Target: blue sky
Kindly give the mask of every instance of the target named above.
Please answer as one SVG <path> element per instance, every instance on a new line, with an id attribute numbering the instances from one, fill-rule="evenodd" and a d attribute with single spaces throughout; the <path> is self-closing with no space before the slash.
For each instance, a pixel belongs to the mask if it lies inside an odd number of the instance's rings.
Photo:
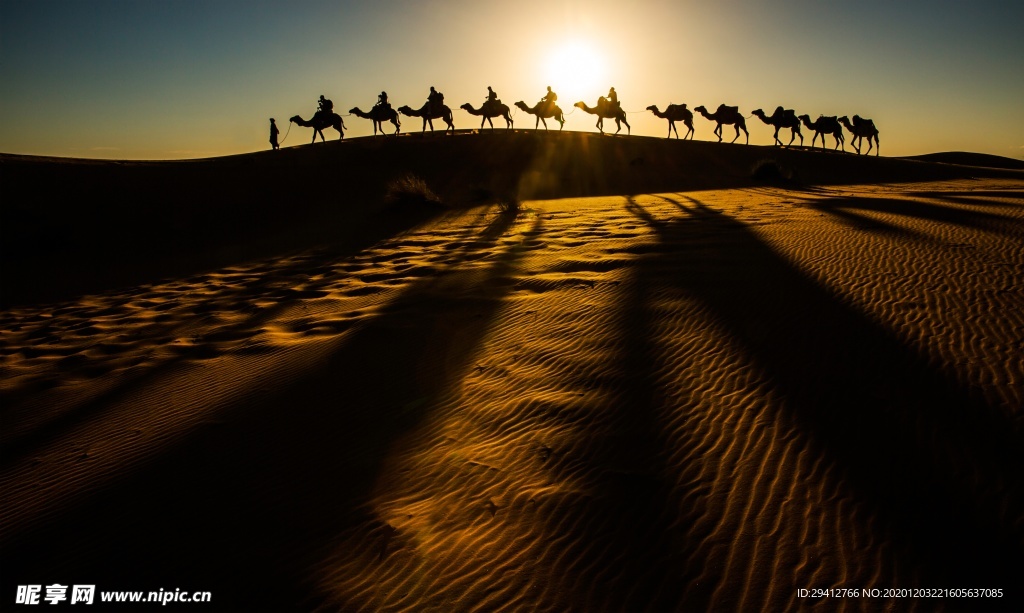
<path id="1" fill-rule="evenodd" d="M 812 115 L 860 115 L 873 118 L 880 129 L 883 154 L 900 156 L 958 149 L 1024 158 L 1024 35 L 1024 2 L 1013 0 L 862 2 L 848 3 L 809 0 L 619 1 L 520 0 L 503 2 L 448 0 L 311 1 L 69 0 L 32 1 L 0 0 L 0 152 L 77 157 L 164 159 L 216 156 L 266 149 L 268 118 L 276 117 L 284 135 L 290 115 L 310 116 L 320 93 L 333 99 L 339 112 L 372 106 L 379 91 L 387 90 L 394 105 L 421 106 L 431 85 L 444 92 L 459 128 L 477 127 L 479 121 L 456 108 L 464 102 L 481 103 L 490 84 L 508 104 L 521 99 L 533 104 L 552 84 L 567 112 L 578 98 L 593 104 L 614 85 L 636 135 L 664 136 L 667 124 L 642 111 L 648 104 L 739 105 L 744 114 L 781 105 Z M 771 144 L 771 129 L 755 118 L 748 119 L 752 144 Z M 593 118 L 578 111 L 570 116 L 565 129 L 595 131 Z M 372 134 L 369 121 L 347 116 L 348 137 Z M 309 142 L 310 130 L 295 127 L 284 146 Z M 714 125 L 698 117 L 696 139 L 711 140 Z M 518 114 L 516 127 L 532 127 L 531 118 Z M 403 130 L 419 130 L 419 120 L 405 119 Z"/>

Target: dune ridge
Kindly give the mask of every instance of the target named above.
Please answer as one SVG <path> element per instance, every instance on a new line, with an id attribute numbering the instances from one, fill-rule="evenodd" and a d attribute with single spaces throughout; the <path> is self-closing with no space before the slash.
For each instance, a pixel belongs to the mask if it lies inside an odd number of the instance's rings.
<path id="1" fill-rule="evenodd" d="M 491 151 L 502 134 L 298 147 L 289 169 L 315 177 L 336 166 L 337 182 L 308 184 L 288 211 L 274 211 L 280 198 L 246 182 L 282 160 L 266 156 L 154 166 L 83 163 L 106 170 L 75 175 L 24 210 L 54 216 L 80 181 L 124 187 L 177 176 L 160 206 L 206 185 L 211 166 L 234 166 L 237 195 L 182 203 L 180 223 L 163 229 L 142 214 L 106 229 L 111 252 L 152 239 L 135 263 L 146 282 L 124 285 L 136 271 L 116 269 L 94 290 L 43 304 L 29 299 L 46 294 L 24 284 L 0 315 L 0 539 L 3 587 L 51 581 L 96 583 L 100 589 L 154 589 L 163 586 L 212 591 L 216 610 L 590 610 L 1014 610 L 1024 601 L 1016 585 L 1024 569 L 1024 336 L 1024 182 L 1019 171 L 750 147 L 575 135 L 512 135 L 520 153 Z M 801 598 L 798 588 L 1003 588 L 1002 598 Z M 448 205 L 385 203 L 387 182 L 410 172 L 423 179 Z M 769 156 L 797 176 L 767 181 L 751 176 L 754 164 Z M 2 160 L 5 180 L 17 164 L 41 164 L 28 174 L 61 173 L 60 162 Z M 208 220 L 184 241 L 197 257 L 180 263 L 169 240 Z M 88 262 L 113 261 L 68 242 L 54 253 Z M 75 269 L 25 266 L 52 284 Z M 83 208 L 76 219 L 103 226 L 113 213 Z M 234 213 L 252 208 L 251 221 L 227 231 Z M 361 155 L 362 183 L 341 168 Z M 131 197 L 111 196 L 113 211 L 130 210 Z"/>

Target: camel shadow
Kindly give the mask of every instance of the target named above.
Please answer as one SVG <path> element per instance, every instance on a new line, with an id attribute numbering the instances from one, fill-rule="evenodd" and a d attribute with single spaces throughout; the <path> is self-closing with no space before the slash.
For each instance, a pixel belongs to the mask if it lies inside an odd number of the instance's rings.
<path id="1" fill-rule="evenodd" d="M 1012 217 L 995 213 L 966 209 L 959 206 L 946 206 L 938 203 L 915 200 L 859 196 L 855 198 L 828 198 L 812 201 L 809 207 L 847 220 L 866 219 L 854 211 L 888 214 L 941 224 L 954 225 L 974 230 L 1004 235 L 1018 235 L 1017 230 L 1011 228 L 1022 225 L 1020 221 Z M 881 220 L 871 219 L 869 225 L 885 224 Z M 949 199 L 952 204 L 969 204 L 965 202 L 959 202 Z M 931 193 L 927 197 L 935 197 Z"/>
<path id="2" fill-rule="evenodd" d="M 379 217 L 375 222 L 362 227 L 362 233 L 327 247 L 293 257 L 291 263 L 282 265 L 275 262 L 264 265 L 262 274 L 251 283 L 226 286 L 219 292 L 204 299 L 202 308 L 209 310 L 217 308 L 248 314 L 232 324 L 219 329 L 220 334 L 229 336 L 259 329 L 265 323 L 303 299 L 302 293 L 281 286 L 296 286 L 314 269 L 328 269 L 382 240 L 416 228 L 439 214 L 437 210 L 426 207 L 392 207 L 393 215 Z M 0 451 L 0 466 L 6 466 L 77 426 L 102 414 L 105 408 L 154 381 L 193 356 L 186 352 L 144 368 L 136 368 L 121 376 L 118 384 L 96 397 L 42 420 L 34 417 L 35 425 L 28 429 L 16 428 L 9 410 L 25 400 L 30 400 L 38 391 L 35 385 L 15 392 L 6 391 L 0 395 L 0 416 L 6 418 L 8 431 L 3 438 L 3 447 Z M 174 337 L 178 332 L 175 326 L 154 324 L 146 331 L 150 341 L 155 336 Z M 256 310 L 251 305 L 259 300 L 273 298 L 276 303 L 271 307 Z M 94 319 L 83 306 L 79 319 L 88 320 Z M 141 290 L 131 290 L 123 300 L 128 301 Z M 189 319 L 176 327 L 188 326 Z M 188 296 L 182 296 L 181 301 L 189 302 Z"/>
<path id="3" fill-rule="evenodd" d="M 855 498 L 879 518 L 885 534 L 872 535 L 893 545 L 893 553 L 920 573 L 921 586 L 966 583 L 1013 585 L 1024 571 L 1021 520 L 1024 515 L 1024 481 L 1017 467 L 1024 465 L 1023 443 L 1004 415 L 929 363 L 928 358 L 805 275 L 761 240 L 750 227 L 692 198 L 664 198 L 679 210 L 680 216 L 660 221 L 633 202 L 626 208 L 654 230 L 664 248 L 654 261 L 677 289 L 699 301 L 766 376 L 782 399 L 777 404 L 777 420 L 795 424 L 811 441 L 811 450 L 838 468 Z M 992 602 L 971 601 L 971 607 L 992 607 Z M 806 522 L 802 516 L 784 520 Z M 1011 606 L 1005 599 L 997 607 Z"/>
<path id="4" fill-rule="evenodd" d="M 347 528 L 370 520 L 363 506 L 391 445 L 421 424 L 470 369 L 481 342 L 512 286 L 508 281 L 524 252 L 517 245 L 498 249 L 497 242 L 516 219 L 504 214 L 453 256 L 448 266 L 410 285 L 359 328 L 352 329 L 328 355 L 274 394 L 262 393 L 199 424 L 183 438 L 143 463 L 135 473 L 62 508 L 49 509 L 49 515 L 29 529 L 5 537 L 3 589 L 53 576 L 64 582 L 97 585 L 99 589 L 182 589 L 210 591 L 217 610 L 268 611 L 307 609 L 315 605 L 315 579 L 308 571 L 339 545 L 334 539 Z M 463 266 L 489 255 L 486 266 Z"/>

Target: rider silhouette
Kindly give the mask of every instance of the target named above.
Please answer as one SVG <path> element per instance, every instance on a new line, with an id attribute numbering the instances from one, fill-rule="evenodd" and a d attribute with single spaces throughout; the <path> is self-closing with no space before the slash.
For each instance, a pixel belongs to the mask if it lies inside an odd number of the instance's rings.
<path id="1" fill-rule="evenodd" d="M 317 115 L 327 115 L 333 112 L 333 103 L 330 99 L 326 99 L 324 95 L 321 95 L 318 101 L 318 106 Z"/>
<path id="2" fill-rule="evenodd" d="M 497 94 L 493 90 L 491 86 L 487 86 L 488 92 L 487 97 L 483 104 L 484 108 L 494 104 L 498 102 Z"/>
<path id="3" fill-rule="evenodd" d="M 547 93 L 540 99 L 539 104 L 542 105 L 542 108 L 549 108 L 554 105 L 557 98 L 557 94 L 552 90 L 551 86 L 547 86 Z"/>
<path id="4" fill-rule="evenodd" d="M 375 106 L 380 108 L 387 109 L 391 108 L 386 91 L 382 91 L 378 96 L 378 100 Z"/>
<path id="5" fill-rule="evenodd" d="M 610 109 L 614 110 L 618 110 L 619 104 L 616 91 L 615 91 L 614 87 L 611 87 L 608 94 L 607 99 L 608 104 Z"/>
<path id="6" fill-rule="evenodd" d="M 428 110 L 436 113 L 443 102 L 443 94 L 435 90 L 435 88 L 431 85 L 427 101 L 428 105 Z"/>

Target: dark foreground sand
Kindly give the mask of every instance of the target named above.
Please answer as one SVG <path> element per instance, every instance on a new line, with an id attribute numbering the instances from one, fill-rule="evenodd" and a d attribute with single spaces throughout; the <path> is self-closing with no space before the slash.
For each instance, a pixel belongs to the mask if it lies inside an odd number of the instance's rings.
<path id="1" fill-rule="evenodd" d="M 683 610 L 1022 610 L 1024 595 L 1024 170 L 971 166 L 992 161 L 962 153 L 925 160 L 878 159 L 808 151 L 574 134 L 500 134 L 366 139 L 214 160 L 127 164 L 1 156 L 3 253 L 0 370 L 0 609 L 13 610 L 17 584 L 97 584 L 97 589 L 210 591 L 213 602 L 179 610 L 638 611 Z M 445 204 L 385 199 L 389 185 L 412 172 Z M 946 598 L 884 592 L 888 589 L 1002 589 L 1002 598 Z M 814 588 L 879 589 L 880 596 L 801 597 Z"/>

